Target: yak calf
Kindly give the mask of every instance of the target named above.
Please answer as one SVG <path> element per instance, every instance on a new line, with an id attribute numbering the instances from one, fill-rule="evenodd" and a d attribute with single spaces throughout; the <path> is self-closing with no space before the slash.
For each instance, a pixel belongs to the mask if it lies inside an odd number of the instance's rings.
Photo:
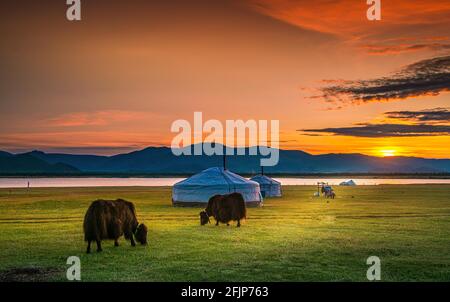
<path id="1" fill-rule="evenodd" d="M 103 240 L 110 239 L 114 240 L 114 245 L 119 247 L 118 238 L 124 235 L 126 239 L 131 241 L 132 246 L 136 246 L 133 236 L 133 234 L 137 241 L 143 245 L 147 244 L 147 227 L 143 224 L 139 225 L 137 220 L 135 208 L 133 203 L 120 199 L 115 200 L 97 200 L 92 203 L 85 214 L 83 227 L 84 229 L 85 239 L 88 243 L 87 249 L 87 253 L 90 253 L 91 249 L 91 242 L 95 241 L 97 245 L 97 252 L 102 252 L 101 241 Z"/>
<path id="2" fill-rule="evenodd" d="M 246 217 L 246 207 L 245 202 L 243 196 L 239 193 L 233 193 L 226 195 L 216 195 L 210 198 L 207 205 L 205 211 L 200 212 L 200 222 L 202 226 L 209 222 L 209 217 L 213 217 L 216 221 L 216 226 L 218 226 L 219 222 L 224 223 L 228 226 L 230 221 L 237 221 L 237 227 L 240 227 L 240 220 L 245 219 Z"/>

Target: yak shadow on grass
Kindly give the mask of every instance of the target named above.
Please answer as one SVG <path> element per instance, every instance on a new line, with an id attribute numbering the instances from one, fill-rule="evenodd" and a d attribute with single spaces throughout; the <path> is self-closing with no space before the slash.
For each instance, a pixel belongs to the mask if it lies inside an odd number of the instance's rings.
<path id="1" fill-rule="evenodd" d="M 58 279 L 62 275 L 62 271 L 56 268 L 44 267 L 21 267 L 17 268 L 11 268 L 6 270 L 0 271 L 0 282 L 45 282 L 52 281 Z"/>

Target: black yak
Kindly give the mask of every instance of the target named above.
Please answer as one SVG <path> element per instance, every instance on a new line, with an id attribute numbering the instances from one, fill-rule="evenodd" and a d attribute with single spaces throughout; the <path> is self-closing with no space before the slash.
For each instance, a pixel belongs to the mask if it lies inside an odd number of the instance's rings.
<path id="1" fill-rule="evenodd" d="M 246 217 L 246 207 L 245 202 L 243 196 L 239 193 L 233 193 L 226 195 L 216 195 L 210 198 L 207 205 L 205 211 L 200 212 L 201 226 L 209 222 L 209 217 L 213 217 L 216 221 L 216 226 L 218 226 L 219 222 L 224 223 L 228 226 L 230 221 L 237 221 L 237 227 L 240 227 L 240 220 L 245 219 Z"/>
<path id="2" fill-rule="evenodd" d="M 143 245 L 147 244 L 147 227 L 143 224 L 139 225 L 137 220 L 135 208 L 133 203 L 120 199 L 115 200 L 97 200 L 92 202 L 85 215 L 83 227 L 84 229 L 85 239 L 88 243 L 87 249 L 87 253 L 90 253 L 91 247 L 91 242 L 95 241 L 97 245 L 97 252 L 102 251 L 101 240 L 110 239 L 114 240 L 114 245 L 119 247 L 118 238 L 124 235 L 126 239 L 131 241 L 132 246 L 136 246 L 133 236 L 134 235 L 137 241 Z"/>

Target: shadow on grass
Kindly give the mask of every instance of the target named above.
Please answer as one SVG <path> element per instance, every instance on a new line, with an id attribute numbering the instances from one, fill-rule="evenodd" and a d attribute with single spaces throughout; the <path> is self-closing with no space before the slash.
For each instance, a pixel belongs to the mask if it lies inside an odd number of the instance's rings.
<path id="1" fill-rule="evenodd" d="M 7 270 L 0 271 L 0 282 L 46 282 L 55 280 L 61 278 L 62 271 L 55 268 L 43 267 L 23 267 L 21 268 L 11 268 Z"/>

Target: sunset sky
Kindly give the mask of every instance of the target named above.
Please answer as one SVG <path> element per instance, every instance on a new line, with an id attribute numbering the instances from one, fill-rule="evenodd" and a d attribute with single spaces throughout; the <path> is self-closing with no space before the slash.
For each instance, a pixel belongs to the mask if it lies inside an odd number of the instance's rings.
<path id="1" fill-rule="evenodd" d="M 0 51 L 0 151 L 24 152 L 36 149 L 45 151 L 112 155 L 153 146 L 169 146 L 174 134 L 170 132 L 171 123 L 178 119 L 192 120 L 194 111 L 202 111 L 204 119 L 280 120 L 280 148 L 297 149 L 312 153 L 359 153 L 381 156 L 400 155 L 450 159 L 450 0 L 382 0 L 382 21 L 368 21 L 366 0 L 227 0 L 180 0 L 146 1 L 82 0 L 82 22 L 67 22 L 65 0 L 16 0 L 0 2 L 0 32 L 2 39 Z"/>

